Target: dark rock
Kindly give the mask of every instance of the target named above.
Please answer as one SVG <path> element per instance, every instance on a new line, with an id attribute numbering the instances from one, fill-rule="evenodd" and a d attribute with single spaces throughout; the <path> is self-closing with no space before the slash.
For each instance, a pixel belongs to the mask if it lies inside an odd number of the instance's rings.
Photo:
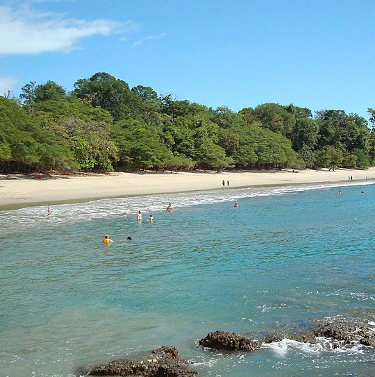
<path id="1" fill-rule="evenodd" d="M 314 344 L 317 342 L 316 338 L 312 332 L 307 330 L 300 330 L 298 331 L 289 333 L 283 332 L 278 332 L 270 333 L 263 337 L 262 339 L 262 343 L 268 343 L 279 342 L 283 340 L 284 339 L 289 339 L 297 341 L 303 343 L 310 343 Z"/>
<path id="2" fill-rule="evenodd" d="M 242 336 L 237 334 L 224 331 L 216 331 L 208 334 L 206 337 L 198 341 L 201 346 L 217 349 L 232 351 L 254 351 L 260 349 L 260 344 L 253 340 Z"/>
<path id="3" fill-rule="evenodd" d="M 375 348 L 375 336 L 369 336 L 367 335 L 360 339 L 360 343 L 366 346 L 372 347 Z"/>
<path id="4" fill-rule="evenodd" d="M 100 376 L 129 376 L 131 375 L 143 377 L 191 377 L 199 375 L 197 371 L 187 369 L 185 365 L 189 362 L 179 359 L 178 350 L 174 347 L 163 346 L 150 352 L 143 358 L 139 360 L 126 360 L 124 359 L 112 361 L 105 364 L 99 365 L 89 369 L 84 372 L 85 375 Z"/>
<path id="5" fill-rule="evenodd" d="M 375 343 L 375 333 L 369 324 L 368 320 L 363 319 L 342 317 L 341 316 L 328 319 L 319 320 L 315 322 L 314 334 L 317 336 L 324 336 L 341 342 L 346 345 L 355 342 L 359 342 L 365 345 L 374 347 Z"/>
<path id="6" fill-rule="evenodd" d="M 309 343 L 313 344 L 317 343 L 316 337 L 315 336 L 312 331 L 305 330 L 301 330 L 297 332 L 288 336 L 289 339 L 292 339 L 299 342 L 305 343 Z"/>
<path id="7" fill-rule="evenodd" d="M 158 348 L 151 351 L 152 353 L 153 354 L 159 356 L 157 357 L 166 358 L 177 360 L 179 359 L 179 356 L 177 348 L 172 346 L 162 346 Z"/>
<path id="8" fill-rule="evenodd" d="M 261 341 L 264 343 L 268 344 L 270 343 L 279 342 L 289 337 L 284 333 L 282 332 L 273 332 L 275 333 L 270 333 L 264 336 Z"/>

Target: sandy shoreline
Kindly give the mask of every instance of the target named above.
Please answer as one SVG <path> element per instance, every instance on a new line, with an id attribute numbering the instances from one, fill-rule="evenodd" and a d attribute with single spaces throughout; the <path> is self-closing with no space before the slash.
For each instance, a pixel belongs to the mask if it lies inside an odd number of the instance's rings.
<path id="1" fill-rule="evenodd" d="M 140 196 L 154 194 L 223 189 L 222 181 L 230 181 L 230 188 L 277 185 L 290 185 L 316 183 L 341 182 L 347 182 L 351 176 L 354 181 L 367 180 L 375 180 L 375 167 L 364 171 L 358 170 L 337 170 L 333 171 L 323 170 L 319 171 L 307 170 L 296 172 L 289 170 L 274 172 L 253 172 L 189 173 L 185 172 L 171 173 L 151 173 L 143 174 L 121 173 L 112 173 L 100 175 L 68 176 L 57 175 L 46 179 L 30 179 L 14 176 L 0 176 L 0 209 L 21 208 L 26 206 L 49 203 L 53 204 L 71 202 L 78 202 L 102 198 L 133 196 Z"/>

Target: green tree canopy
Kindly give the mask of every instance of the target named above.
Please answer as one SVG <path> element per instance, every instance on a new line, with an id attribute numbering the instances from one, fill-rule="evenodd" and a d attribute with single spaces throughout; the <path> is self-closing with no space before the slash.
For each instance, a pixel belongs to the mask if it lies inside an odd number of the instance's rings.
<path id="1" fill-rule="evenodd" d="M 79 98 L 86 100 L 93 107 L 100 107 L 109 111 L 115 120 L 124 119 L 128 118 L 132 111 L 134 97 L 129 88 L 128 84 L 122 80 L 118 79 L 107 73 L 101 72 L 95 74 L 88 79 L 80 79 L 75 82 L 74 87 L 73 94 Z"/>
<path id="2" fill-rule="evenodd" d="M 19 107 L 16 101 L 11 100 L 0 97 L 0 168 L 3 172 L 10 171 L 28 172 L 29 171 L 55 169 L 70 169 L 75 167 L 74 159 L 68 148 L 61 145 L 56 137 L 52 132 L 42 129 L 37 119 L 29 116 L 23 108 Z"/>
<path id="3" fill-rule="evenodd" d="M 284 106 L 274 103 L 266 103 L 256 107 L 254 110 L 254 115 L 256 119 L 259 123 L 262 128 L 266 128 L 272 131 L 280 134 L 287 138 L 291 138 L 292 131 L 294 127 L 296 119 L 295 119 L 294 115 L 287 111 Z"/>

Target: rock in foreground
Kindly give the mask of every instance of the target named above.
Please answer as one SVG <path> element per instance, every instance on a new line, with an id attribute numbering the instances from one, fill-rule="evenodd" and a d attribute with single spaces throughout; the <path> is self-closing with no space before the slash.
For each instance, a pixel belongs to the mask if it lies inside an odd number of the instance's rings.
<path id="1" fill-rule="evenodd" d="M 220 350 L 237 351 L 255 351 L 260 348 L 260 344 L 253 340 L 242 336 L 237 334 L 224 331 L 216 331 L 208 334 L 206 337 L 199 340 L 199 344 L 202 346 Z"/>
<path id="2" fill-rule="evenodd" d="M 132 360 L 117 360 L 104 364 L 96 366 L 85 372 L 86 375 L 99 376 L 126 376 L 157 377 L 194 377 L 199 376 L 198 372 L 193 370 L 188 370 L 186 366 L 188 362 L 179 358 L 178 351 L 175 347 L 171 347 L 163 346 L 153 351 L 140 360 L 130 361 Z"/>

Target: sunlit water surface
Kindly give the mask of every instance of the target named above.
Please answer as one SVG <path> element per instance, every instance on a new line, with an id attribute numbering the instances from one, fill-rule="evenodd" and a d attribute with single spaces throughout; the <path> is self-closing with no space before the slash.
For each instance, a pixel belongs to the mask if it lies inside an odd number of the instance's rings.
<path id="1" fill-rule="evenodd" d="M 78 368 L 130 355 L 135 351 L 148 350 L 163 345 L 176 345 L 182 358 L 193 359 L 201 376 L 252 377 L 275 376 L 374 376 L 375 351 L 357 344 L 348 350 L 328 349 L 323 342 L 313 345 L 288 340 L 265 346 L 254 354 L 213 352 L 197 346 L 197 340 L 215 330 L 226 330 L 243 334 L 258 334 L 267 331 L 309 326 L 312 320 L 339 314 L 346 315 L 357 314 L 366 309 L 375 309 L 375 260 L 374 241 L 375 185 L 368 181 L 338 186 L 333 184 L 302 186 L 236 189 L 102 200 L 78 204 L 52 205 L 52 216 L 47 216 L 47 207 L 34 207 L 0 212 L 1 267 L 0 274 L 0 376 L 18 377 L 27 376 L 75 376 Z M 115 242 L 108 247 L 100 241 L 107 232 Z M 175 212 L 164 212 L 168 202 L 174 202 Z M 143 222 L 139 225 L 135 217 L 139 209 L 143 212 Z M 151 212 L 156 220 L 153 224 L 146 221 Z M 235 199 L 240 203 L 238 208 L 233 207 Z"/>

